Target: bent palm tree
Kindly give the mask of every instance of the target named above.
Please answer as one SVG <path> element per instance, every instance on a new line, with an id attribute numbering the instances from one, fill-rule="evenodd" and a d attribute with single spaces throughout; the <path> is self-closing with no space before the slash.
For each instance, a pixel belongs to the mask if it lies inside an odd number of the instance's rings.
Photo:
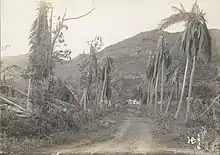
<path id="1" fill-rule="evenodd" d="M 178 107 L 175 116 L 175 118 L 177 118 L 179 114 L 183 100 L 186 82 L 187 74 L 189 63 L 189 62 L 193 56 L 193 65 L 191 74 L 190 78 L 190 82 L 188 94 L 187 108 L 186 119 L 187 121 L 190 110 L 190 99 L 192 87 L 193 77 L 195 69 L 195 64 L 198 56 L 198 52 L 202 54 L 205 61 L 208 62 L 211 60 L 211 40 L 204 15 L 206 15 L 200 9 L 198 4 L 195 2 L 192 7 L 191 11 L 187 12 L 184 8 L 182 4 L 181 3 L 181 8 L 173 7 L 172 7 L 177 13 L 172 15 L 168 18 L 164 19 L 159 27 L 161 29 L 165 29 L 171 25 L 181 22 L 185 22 L 185 29 L 182 35 L 181 48 L 181 52 L 182 52 L 186 53 L 187 57 L 184 76 L 183 85 Z"/>

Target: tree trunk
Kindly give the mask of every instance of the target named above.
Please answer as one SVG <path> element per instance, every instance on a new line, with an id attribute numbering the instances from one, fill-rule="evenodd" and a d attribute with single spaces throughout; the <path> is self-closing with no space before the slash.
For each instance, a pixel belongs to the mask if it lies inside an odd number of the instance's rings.
<path id="1" fill-rule="evenodd" d="M 157 90 L 159 78 L 159 75 L 160 73 L 158 69 L 158 73 L 156 78 L 155 89 L 155 110 L 154 108 L 155 112 L 154 110 L 155 115 L 157 115 Z"/>
<path id="2" fill-rule="evenodd" d="M 177 74 L 176 83 L 176 100 L 180 99 L 179 98 L 179 78 Z"/>
<path id="3" fill-rule="evenodd" d="M 6 82 L 6 75 L 3 75 L 3 84 L 6 85 L 7 85 Z"/>
<path id="4" fill-rule="evenodd" d="M 86 110 L 87 108 L 86 99 L 87 99 L 86 95 L 87 97 L 87 88 L 88 87 L 84 88 L 83 94 L 81 99 L 79 103 L 81 107 L 82 105 L 83 107 L 83 109 Z"/>
<path id="5" fill-rule="evenodd" d="M 0 89 L 2 85 L 2 37 L 0 37 Z M 2 31 L 1 33 L 2 28 L 1 30 L 2 26 L 2 18 L 0 18 L 0 36 L 2 36 Z M 0 8 L 2 8 L 2 3 L 1 5 L 2 1 L 0 0 Z"/>
<path id="6" fill-rule="evenodd" d="M 100 99 L 100 107 L 102 108 L 103 107 L 104 99 L 105 90 L 107 79 L 107 69 L 105 65 L 105 75 L 102 87 Z"/>
<path id="7" fill-rule="evenodd" d="M 49 96 L 49 90 L 48 92 L 49 84 L 49 77 L 44 77 L 43 90 L 43 103 L 41 104 L 43 104 L 41 108 L 42 108 L 43 111 L 41 111 L 45 114 L 46 114 L 48 110 Z"/>
<path id="8" fill-rule="evenodd" d="M 163 101 L 164 87 L 164 57 L 162 61 L 161 75 L 161 94 L 160 105 L 161 103 L 160 108 L 160 112 L 162 116 L 163 108 Z"/>
<path id="9" fill-rule="evenodd" d="M 193 63 L 190 79 L 189 89 L 188 93 L 187 108 L 185 121 L 187 121 L 189 117 L 190 113 L 191 101 L 190 100 L 192 92 L 192 86 L 193 80 L 195 69 L 196 59 L 196 55 L 194 55 L 193 59 Z"/>
<path id="10" fill-rule="evenodd" d="M 32 86 L 32 82 L 31 77 L 29 77 L 28 84 L 28 88 L 27 101 L 27 107 L 26 107 L 28 112 L 32 112 L 32 103 L 30 99 L 31 97 Z"/>
<path id="11" fill-rule="evenodd" d="M 168 101 L 165 113 L 166 116 L 169 109 L 170 103 L 171 103 L 174 91 L 175 85 L 173 85 L 171 91 L 170 98 L 169 96 L 169 101 Z"/>
<path id="12" fill-rule="evenodd" d="M 152 78 L 151 83 L 150 93 L 149 104 L 150 109 L 151 108 L 153 103 L 152 104 L 153 100 L 154 90 L 155 86 L 154 81 Z"/>
<path id="13" fill-rule="evenodd" d="M 174 118 L 177 119 L 180 111 L 183 100 L 185 89 L 186 82 L 187 74 L 189 63 L 189 58 L 190 58 L 188 53 L 187 58 L 185 69 L 184 77 L 182 86 L 182 90 L 179 102 L 177 110 L 175 115 Z"/>
<path id="14" fill-rule="evenodd" d="M 149 79 L 148 83 L 147 94 L 147 106 L 148 108 L 150 102 L 150 98 L 151 92 L 150 94 L 151 90 L 151 81 Z"/>

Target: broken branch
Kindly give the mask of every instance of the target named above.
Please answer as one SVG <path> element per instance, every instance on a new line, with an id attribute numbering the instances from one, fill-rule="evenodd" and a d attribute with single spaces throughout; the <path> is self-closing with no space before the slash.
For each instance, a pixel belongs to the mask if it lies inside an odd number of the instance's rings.
<path id="1" fill-rule="evenodd" d="M 80 16 L 77 17 L 67 18 L 63 20 L 65 21 L 77 19 L 79 19 L 88 15 L 96 9 L 94 8 L 92 9 L 88 12 Z"/>
<path id="2" fill-rule="evenodd" d="M 0 98 L 6 102 L 7 103 L 19 108 L 20 109 L 24 111 L 27 111 L 25 109 L 18 105 L 14 103 L 6 98 L 2 96 L 0 96 Z"/>
<path id="3" fill-rule="evenodd" d="M 215 102 L 220 96 L 220 93 L 213 101 L 210 105 L 198 118 L 202 116 L 213 106 Z"/>

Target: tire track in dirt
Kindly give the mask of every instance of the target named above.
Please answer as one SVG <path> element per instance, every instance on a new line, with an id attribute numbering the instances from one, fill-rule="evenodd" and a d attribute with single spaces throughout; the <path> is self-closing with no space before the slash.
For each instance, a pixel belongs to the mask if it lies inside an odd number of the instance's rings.
<path id="1" fill-rule="evenodd" d="M 119 128 L 119 130 L 115 136 L 115 138 L 111 140 L 104 143 L 97 144 L 76 150 L 76 152 L 83 153 L 94 152 L 92 153 L 101 152 L 147 152 L 152 151 L 156 149 L 156 144 L 152 137 L 151 131 L 151 127 L 150 126 L 152 122 L 144 120 L 143 118 L 137 117 L 131 114 L 131 115 L 127 117 Z"/>

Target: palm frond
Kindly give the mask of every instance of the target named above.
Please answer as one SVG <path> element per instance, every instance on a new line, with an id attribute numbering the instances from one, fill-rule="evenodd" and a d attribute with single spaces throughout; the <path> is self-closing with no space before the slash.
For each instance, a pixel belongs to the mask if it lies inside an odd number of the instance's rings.
<path id="1" fill-rule="evenodd" d="M 201 53 L 202 57 L 206 63 L 209 63 L 210 62 L 212 57 L 211 46 L 211 38 L 209 32 L 209 31 L 206 24 L 200 24 L 199 27 L 200 33 L 199 48 L 199 53 Z"/>
<path id="2" fill-rule="evenodd" d="M 182 13 L 186 12 L 184 8 L 182 7 L 183 8 L 174 7 L 176 6 L 171 6 L 171 7 L 174 11 L 178 13 Z"/>
<path id="3" fill-rule="evenodd" d="M 198 4 L 197 5 L 197 0 L 196 0 L 194 4 L 192 6 L 191 12 L 195 13 L 199 13 L 200 12 L 200 8 Z"/>
<path id="4" fill-rule="evenodd" d="M 182 3 L 180 5 L 183 12 L 187 12 L 186 11 Z"/>
<path id="5" fill-rule="evenodd" d="M 159 28 L 157 29 L 163 30 L 169 27 L 170 26 L 171 26 L 177 23 L 189 21 L 187 20 L 192 16 L 194 16 L 194 13 L 186 12 L 181 12 L 183 13 L 174 14 L 170 16 L 167 18 L 163 19 L 161 23 L 159 24 Z"/>

